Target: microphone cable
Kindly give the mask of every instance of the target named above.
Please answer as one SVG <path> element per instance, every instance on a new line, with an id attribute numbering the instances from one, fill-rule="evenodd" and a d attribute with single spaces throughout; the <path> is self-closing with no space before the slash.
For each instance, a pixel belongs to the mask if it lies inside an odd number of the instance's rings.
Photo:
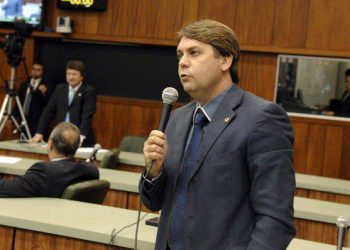
<path id="1" fill-rule="evenodd" d="M 119 233 L 125 229 L 130 227 L 136 224 L 135 236 L 134 245 L 134 250 L 137 250 L 138 234 L 138 232 L 140 221 L 142 221 L 149 213 L 144 214 L 141 218 L 141 207 L 142 205 L 141 198 L 139 195 L 139 203 L 137 217 L 137 221 L 122 228 L 118 231 L 114 230 L 116 229 L 114 228 L 111 233 L 111 238 L 109 242 L 109 248 L 113 248 L 112 249 L 116 246 L 114 245 L 115 241 L 115 238 Z M 149 173 L 152 169 L 154 164 L 154 161 L 152 161 L 150 168 L 148 168 L 146 172 L 142 182 L 141 185 L 143 188 L 146 178 L 147 178 Z"/>

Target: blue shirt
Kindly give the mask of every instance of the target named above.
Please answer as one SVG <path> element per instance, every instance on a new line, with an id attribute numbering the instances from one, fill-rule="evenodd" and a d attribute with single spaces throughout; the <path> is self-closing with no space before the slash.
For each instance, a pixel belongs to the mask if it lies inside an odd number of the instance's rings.
<path id="1" fill-rule="evenodd" d="M 229 90 L 232 86 L 223 91 L 222 93 L 217 96 L 209 102 L 203 106 L 201 106 L 197 101 L 195 110 L 193 114 L 193 119 L 191 128 L 187 138 L 186 145 L 186 151 L 192 135 L 193 131 L 193 127 L 195 115 L 197 111 L 200 107 L 207 118 L 209 122 L 203 127 L 204 133 L 205 135 L 206 130 L 214 115 L 218 107 Z"/>

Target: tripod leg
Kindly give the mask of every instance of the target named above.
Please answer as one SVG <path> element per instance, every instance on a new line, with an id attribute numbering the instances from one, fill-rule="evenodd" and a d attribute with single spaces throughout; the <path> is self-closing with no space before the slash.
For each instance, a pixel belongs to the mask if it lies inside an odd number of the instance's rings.
<path id="1" fill-rule="evenodd" d="M 0 135 L 5 125 L 8 118 L 8 114 L 5 113 L 5 109 L 7 108 L 9 101 L 9 95 L 7 94 L 4 99 L 0 112 Z"/>
<path id="2" fill-rule="evenodd" d="M 28 139 L 31 139 L 32 138 L 31 133 L 29 129 L 27 121 L 24 114 L 23 109 L 20 102 L 19 98 L 16 94 L 15 98 L 18 110 L 19 110 L 22 122 L 22 124 L 25 128 L 25 131 Z"/>
<path id="3" fill-rule="evenodd" d="M 0 122 L 1 124 L 4 117 L 5 111 L 6 110 L 9 99 L 9 95 L 7 94 L 6 94 L 5 98 L 4 98 L 2 106 L 0 112 Z"/>

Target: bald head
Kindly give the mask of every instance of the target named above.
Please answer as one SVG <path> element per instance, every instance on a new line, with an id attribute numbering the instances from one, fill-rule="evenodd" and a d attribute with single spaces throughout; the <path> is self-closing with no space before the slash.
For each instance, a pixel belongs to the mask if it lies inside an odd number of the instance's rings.
<path id="1" fill-rule="evenodd" d="M 79 147 L 80 143 L 80 132 L 78 128 L 73 124 L 65 122 L 61 122 L 55 127 L 50 136 L 49 140 L 50 140 L 54 150 L 66 157 L 73 157 Z"/>

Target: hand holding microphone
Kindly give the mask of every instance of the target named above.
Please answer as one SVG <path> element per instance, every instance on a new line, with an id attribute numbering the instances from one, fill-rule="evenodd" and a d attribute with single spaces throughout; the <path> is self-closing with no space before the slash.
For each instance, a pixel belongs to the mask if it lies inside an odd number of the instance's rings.
<path id="1" fill-rule="evenodd" d="M 163 90 L 162 95 L 163 104 L 160 119 L 159 126 L 159 130 L 153 130 L 150 134 L 144 145 L 144 155 L 147 168 L 149 170 L 148 177 L 152 178 L 158 175 L 160 172 L 166 156 L 167 154 L 168 146 L 164 132 L 169 118 L 173 103 L 177 102 L 178 94 L 176 89 L 168 87 Z"/>

